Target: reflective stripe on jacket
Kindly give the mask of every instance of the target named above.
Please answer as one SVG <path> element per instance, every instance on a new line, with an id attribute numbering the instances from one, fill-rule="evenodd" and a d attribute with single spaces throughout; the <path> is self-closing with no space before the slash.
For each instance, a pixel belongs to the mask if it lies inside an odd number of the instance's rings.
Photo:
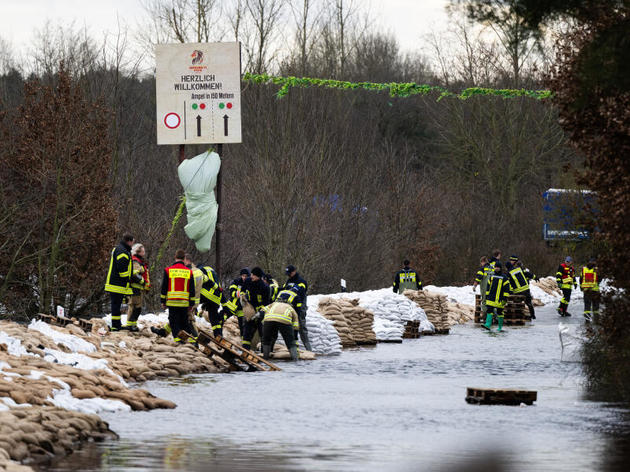
<path id="1" fill-rule="evenodd" d="M 132 273 L 132 266 L 131 251 L 130 247 L 122 242 L 112 250 L 109 267 L 104 290 L 111 293 L 117 293 L 125 295 L 129 295 L 134 294 L 130 285 Z"/>
<path id="2" fill-rule="evenodd" d="M 502 308 L 506 305 L 507 299 L 511 292 L 510 284 L 507 278 L 502 275 L 492 275 L 488 281 L 488 286 L 486 294 L 486 305 L 493 307 Z"/>
<path id="3" fill-rule="evenodd" d="M 221 305 L 221 288 L 218 279 L 218 274 L 209 266 L 205 266 L 202 270 L 204 274 L 204 281 L 201 290 L 201 303 L 213 303 L 217 305 Z"/>
<path id="4" fill-rule="evenodd" d="M 263 309 L 265 313 L 263 320 L 263 322 L 273 321 L 285 324 L 291 324 L 295 330 L 299 330 L 299 321 L 297 313 L 293 307 L 290 304 L 281 302 L 275 302 Z"/>
<path id="5" fill-rule="evenodd" d="M 516 294 L 521 293 L 529 289 L 529 284 L 526 276 L 524 272 L 521 267 L 517 267 L 509 271 L 510 281 L 510 285 L 513 293 Z"/>
<path id="6" fill-rule="evenodd" d="M 575 273 L 573 268 L 563 263 L 559 267 L 556 276 L 556 280 L 559 288 L 564 289 L 572 289 L 574 284 Z"/>
<path id="7" fill-rule="evenodd" d="M 165 269 L 161 292 L 161 300 L 166 306 L 179 307 L 187 307 L 195 305 L 199 302 L 195 297 L 195 287 L 193 273 L 191 269 L 187 267 L 182 261 L 176 261 L 173 265 Z"/>
<path id="8" fill-rule="evenodd" d="M 599 291 L 599 286 L 596 268 L 589 269 L 588 267 L 583 267 L 581 275 L 581 289 L 584 291 Z"/>

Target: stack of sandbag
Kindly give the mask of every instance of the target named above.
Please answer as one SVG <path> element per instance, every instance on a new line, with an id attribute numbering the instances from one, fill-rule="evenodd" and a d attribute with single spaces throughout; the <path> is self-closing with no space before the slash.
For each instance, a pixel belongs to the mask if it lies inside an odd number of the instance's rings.
<path id="1" fill-rule="evenodd" d="M 434 326 L 430 323 L 424 310 L 408 298 L 402 295 L 394 293 L 387 289 L 384 290 L 366 292 L 361 295 L 360 304 L 374 313 L 374 322 L 373 329 L 376 334 L 377 340 L 386 341 L 391 341 L 402 338 L 407 322 L 419 322 L 419 332 L 433 332 Z"/>
<path id="2" fill-rule="evenodd" d="M 318 307 L 318 311 L 326 318 L 332 321 L 341 341 L 342 347 L 352 347 L 358 345 L 354 338 L 350 325 L 343 312 L 344 308 L 348 308 L 348 302 L 344 300 L 327 297 L 320 300 Z"/>
<path id="3" fill-rule="evenodd" d="M 334 325 L 334 321 L 326 318 L 313 307 L 309 307 L 306 318 L 306 326 L 308 330 L 309 340 L 311 344 L 312 351 L 317 354 L 326 355 L 333 355 L 341 353 L 342 346 L 340 337 Z"/>
<path id="4" fill-rule="evenodd" d="M 415 290 L 405 290 L 403 294 L 416 303 L 424 310 L 429 321 L 434 325 L 436 332 L 444 332 L 448 330 L 452 324 L 457 324 L 457 322 L 449 320 L 447 296 L 423 290 L 413 291 Z"/>
<path id="5" fill-rule="evenodd" d="M 447 302 L 447 308 L 449 321 L 449 325 L 461 324 L 474 320 L 474 315 L 475 309 L 473 306 L 461 303 L 455 302 Z"/>
<path id="6" fill-rule="evenodd" d="M 356 343 L 360 345 L 365 345 L 376 344 L 376 337 L 373 330 L 374 314 L 369 310 L 359 305 L 359 299 L 350 299 L 348 300 L 343 300 L 342 307 L 342 312 L 351 328 L 353 337 Z"/>
<path id="7" fill-rule="evenodd" d="M 555 277 L 550 276 L 539 279 L 539 281 L 530 281 L 530 291 L 533 298 L 533 304 L 536 306 L 542 306 L 551 303 L 556 303 L 562 298 L 562 293 L 557 284 Z"/>

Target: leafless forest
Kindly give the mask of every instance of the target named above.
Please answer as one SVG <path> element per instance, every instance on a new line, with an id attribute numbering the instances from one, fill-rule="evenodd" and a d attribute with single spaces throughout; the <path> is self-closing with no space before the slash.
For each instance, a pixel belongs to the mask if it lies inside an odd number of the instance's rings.
<path id="1" fill-rule="evenodd" d="M 59 302 L 77 314 L 98 311 L 109 252 L 124 230 L 144 244 L 152 263 L 169 230 L 183 190 L 178 181 L 176 147 L 156 146 L 153 44 L 157 42 L 242 41 L 243 71 L 361 81 L 441 84 L 455 91 L 470 86 L 540 89 L 548 62 L 561 38 L 562 24 L 543 38 L 525 34 L 519 23 L 483 26 L 467 23 L 463 15 L 454 10 L 452 30 L 419 38 L 415 54 L 401 53 L 392 32 L 383 32 L 356 1 L 332 0 L 178 0 L 146 2 L 146 23 L 100 40 L 76 26 L 48 24 L 38 31 L 27 56 L 17 55 L 5 41 L 0 41 L 0 196 L 0 298 L 7 312 L 21 316 L 49 310 Z M 273 86 L 242 83 L 243 144 L 225 146 L 223 176 L 224 280 L 234 275 L 240 267 L 259 265 L 282 279 L 282 266 L 293 262 L 308 279 L 313 293 L 337 290 L 342 277 L 351 290 L 385 287 L 405 256 L 410 258 L 427 283 L 452 284 L 471 282 L 479 257 L 498 247 L 507 255 L 516 252 L 535 273 L 548 274 L 557 266 L 560 249 L 547 247 L 541 237 L 543 190 L 573 185 L 573 174 L 564 167 L 582 160 L 567 145 L 553 105 L 531 99 L 480 98 L 436 100 L 436 96 L 397 98 L 375 92 L 296 89 L 278 100 Z M 176 248 L 184 247 L 199 260 L 214 263 L 214 254 L 197 254 L 183 233 L 183 218 L 153 274 L 157 276 Z M 192 146 L 186 151 L 189 158 L 206 149 Z"/>

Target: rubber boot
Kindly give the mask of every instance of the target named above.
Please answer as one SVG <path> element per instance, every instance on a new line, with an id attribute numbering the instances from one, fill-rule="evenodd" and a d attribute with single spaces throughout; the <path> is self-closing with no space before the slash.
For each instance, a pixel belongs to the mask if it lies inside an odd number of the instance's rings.
<path id="1" fill-rule="evenodd" d="M 498 327 L 497 332 L 501 332 L 504 322 L 504 317 L 502 316 L 500 317 L 498 317 Z"/>
<path id="2" fill-rule="evenodd" d="M 269 345 L 262 345 L 263 357 L 265 359 L 270 359 L 271 350 L 271 346 Z"/>
<path id="3" fill-rule="evenodd" d="M 289 350 L 291 357 L 291 358 L 293 361 L 297 361 L 299 358 L 298 349 L 296 345 L 293 345 Z"/>
<path id="4" fill-rule="evenodd" d="M 486 314 L 486 322 L 481 326 L 484 327 L 486 329 L 491 331 L 493 316 L 493 312 L 492 314 L 491 312 Z"/>

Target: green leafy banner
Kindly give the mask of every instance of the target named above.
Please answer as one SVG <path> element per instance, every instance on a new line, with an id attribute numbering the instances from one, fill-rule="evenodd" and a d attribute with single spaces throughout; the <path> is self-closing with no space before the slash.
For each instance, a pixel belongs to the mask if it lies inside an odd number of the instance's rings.
<path id="1" fill-rule="evenodd" d="M 312 87 L 321 87 L 335 89 L 361 89 L 373 91 L 388 91 L 391 97 L 408 97 L 414 95 L 427 95 L 431 93 L 438 93 L 438 101 L 446 97 L 452 97 L 464 100 L 473 96 L 481 95 L 486 96 L 499 96 L 505 98 L 528 97 L 538 99 L 548 99 L 553 93 L 549 90 L 501 89 L 475 87 L 467 88 L 458 93 L 452 92 L 441 86 L 429 85 L 422 85 L 414 83 L 395 83 L 351 82 L 328 79 L 271 76 L 266 74 L 257 74 L 245 73 L 242 81 L 260 84 L 272 84 L 280 86 L 276 97 L 281 98 L 289 93 L 290 88 L 295 87 L 305 88 Z"/>

